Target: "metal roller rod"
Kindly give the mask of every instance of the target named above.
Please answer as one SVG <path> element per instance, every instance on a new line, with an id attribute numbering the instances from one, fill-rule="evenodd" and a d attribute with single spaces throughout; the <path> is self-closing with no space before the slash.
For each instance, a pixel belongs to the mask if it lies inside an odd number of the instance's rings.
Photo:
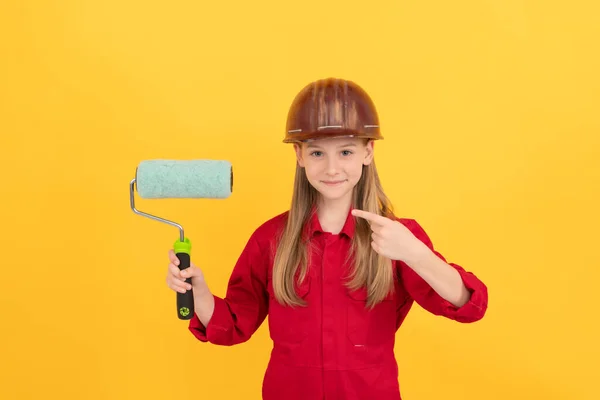
<path id="1" fill-rule="evenodd" d="M 139 215 L 161 222 L 165 223 L 178 228 L 180 232 L 180 240 L 183 242 L 185 238 L 184 234 L 184 230 L 182 226 L 172 221 L 167 220 L 156 216 L 145 213 L 140 211 L 135 208 L 134 197 L 134 186 L 136 182 L 135 178 L 130 181 L 130 202 L 131 208 L 133 212 Z"/>

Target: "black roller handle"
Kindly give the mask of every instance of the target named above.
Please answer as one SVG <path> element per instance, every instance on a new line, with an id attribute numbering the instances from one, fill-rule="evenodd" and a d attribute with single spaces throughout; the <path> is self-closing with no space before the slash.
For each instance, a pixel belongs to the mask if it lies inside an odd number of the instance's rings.
<path id="1" fill-rule="evenodd" d="M 193 317 L 194 313 L 194 304 L 193 289 L 189 289 L 185 293 L 177 292 L 177 314 L 179 319 L 184 320 L 189 320 Z M 179 269 L 182 270 L 186 269 L 190 267 L 190 254 L 184 252 L 176 253 L 179 260 Z M 191 285 L 192 283 L 192 277 L 185 279 L 185 282 Z"/>

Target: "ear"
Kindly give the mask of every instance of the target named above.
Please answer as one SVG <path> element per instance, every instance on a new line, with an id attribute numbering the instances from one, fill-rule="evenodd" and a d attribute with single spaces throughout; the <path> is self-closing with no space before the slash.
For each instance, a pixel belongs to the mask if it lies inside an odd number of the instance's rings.
<path id="1" fill-rule="evenodd" d="M 295 143 L 293 144 L 296 155 L 296 158 L 299 166 L 303 168 L 304 168 L 304 163 L 302 155 L 302 148 L 301 144 Z"/>
<path id="2" fill-rule="evenodd" d="M 363 163 L 364 165 L 368 165 L 372 162 L 374 155 L 374 140 L 369 140 L 366 145 L 365 148 L 366 151 L 364 161 L 363 159 Z"/>

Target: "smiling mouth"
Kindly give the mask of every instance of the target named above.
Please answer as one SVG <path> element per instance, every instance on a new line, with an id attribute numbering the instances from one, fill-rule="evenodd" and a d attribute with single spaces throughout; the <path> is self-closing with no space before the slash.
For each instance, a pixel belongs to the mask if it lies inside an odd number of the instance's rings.
<path id="1" fill-rule="evenodd" d="M 345 180 L 342 180 L 338 181 L 321 181 L 325 184 L 330 186 L 334 186 L 342 183 L 346 181 Z"/>

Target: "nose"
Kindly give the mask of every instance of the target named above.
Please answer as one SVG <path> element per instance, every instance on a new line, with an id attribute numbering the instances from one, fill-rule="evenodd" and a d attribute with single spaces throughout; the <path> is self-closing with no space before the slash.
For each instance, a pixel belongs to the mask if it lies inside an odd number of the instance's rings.
<path id="1" fill-rule="evenodd" d="M 339 168 L 338 162 L 336 158 L 334 157 L 329 157 L 327 163 L 326 174 L 333 177 L 334 176 L 338 174 Z"/>

